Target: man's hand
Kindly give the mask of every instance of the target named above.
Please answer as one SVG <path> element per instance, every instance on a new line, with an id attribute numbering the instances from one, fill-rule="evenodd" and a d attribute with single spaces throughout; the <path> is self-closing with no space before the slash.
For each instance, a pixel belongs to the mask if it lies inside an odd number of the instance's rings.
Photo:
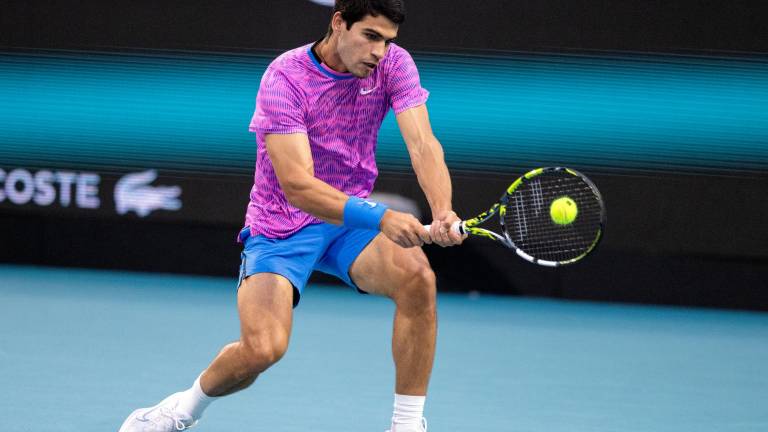
<path id="1" fill-rule="evenodd" d="M 388 209 L 384 214 L 380 223 L 380 230 L 386 237 L 404 248 L 419 247 L 426 243 L 431 244 L 432 240 L 429 233 L 425 230 L 423 226 L 413 215 Z"/>
<path id="2" fill-rule="evenodd" d="M 462 235 L 451 230 L 452 224 L 461 220 L 456 214 L 455 212 L 446 210 L 438 213 L 430 228 L 430 234 L 432 241 L 442 247 L 452 246 L 461 244 L 467 235 Z"/>

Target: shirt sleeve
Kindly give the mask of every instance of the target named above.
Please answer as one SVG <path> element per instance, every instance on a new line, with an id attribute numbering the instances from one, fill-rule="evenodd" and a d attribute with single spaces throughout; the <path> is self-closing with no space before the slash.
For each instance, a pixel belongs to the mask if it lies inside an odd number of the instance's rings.
<path id="1" fill-rule="evenodd" d="M 270 68 L 266 72 L 262 80 L 256 99 L 256 108 L 249 127 L 250 132 L 261 132 L 265 134 L 276 134 L 307 133 L 303 93 L 282 73 Z"/>
<path id="2" fill-rule="evenodd" d="M 398 114 L 408 109 L 424 104 L 428 98 L 429 92 L 421 86 L 419 74 L 414 61 L 407 51 L 396 46 L 392 46 L 393 52 L 392 64 L 388 74 L 387 83 L 387 88 L 389 96 L 389 102 L 396 114 Z"/>

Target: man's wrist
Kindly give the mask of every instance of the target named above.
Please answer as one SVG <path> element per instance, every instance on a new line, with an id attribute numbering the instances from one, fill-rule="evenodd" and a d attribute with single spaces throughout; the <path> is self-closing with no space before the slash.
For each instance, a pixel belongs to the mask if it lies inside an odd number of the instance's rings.
<path id="1" fill-rule="evenodd" d="M 437 220 L 443 217 L 448 214 L 452 213 L 456 214 L 455 213 L 450 206 L 445 208 L 441 208 L 440 210 L 435 210 L 432 212 L 433 216 L 433 220 Z"/>
<path id="2" fill-rule="evenodd" d="M 345 204 L 343 216 L 343 224 L 345 227 L 352 228 L 374 230 L 380 230 L 380 223 L 388 207 L 387 205 L 369 200 L 360 198 L 352 195 Z"/>

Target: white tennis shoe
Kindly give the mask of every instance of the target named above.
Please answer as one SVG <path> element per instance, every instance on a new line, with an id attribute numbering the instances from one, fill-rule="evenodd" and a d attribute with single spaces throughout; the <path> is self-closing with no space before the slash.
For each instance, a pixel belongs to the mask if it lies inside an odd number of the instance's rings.
<path id="1" fill-rule="evenodd" d="M 421 424 L 415 429 L 408 429 L 396 428 L 394 424 L 391 425 L 391 429 L 384 432 L 427 432 L 427 422 L 426 418 L 422 418 Z"/>
<path id="2" fill-rule="evenodd" d="M 175 393 L 165 399 L 153 407 L 137 409 L 130 414 L 119 430 L 119 432 L 174 432 L 186 430 L 196 425 L 197 421 L 190 416 L 184 413 L 177 412 L 178 398 L 181 393 Z"/>

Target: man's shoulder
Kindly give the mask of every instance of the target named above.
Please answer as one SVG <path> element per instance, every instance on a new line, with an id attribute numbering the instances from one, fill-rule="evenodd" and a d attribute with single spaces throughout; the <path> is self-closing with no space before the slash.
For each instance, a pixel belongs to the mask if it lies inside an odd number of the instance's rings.
<path id="1" fill-rule="evenodd" d="M 389 54 L 392 55 L 410 55 L 408 51 L 409 50 L 407 50 L 394 42 L 390 44 L 389 50 Z"/>
<path id="2" fill-rule="evenodd" d="M 289 74 L 296 72 L 302 71 L 306 69 L 309 61 L 307 51 L 311 45 L 305 45 L 303 46 L 292 49 L 281 54 L 272 61 L 269 66 L 268 69 L 275 71 L 280 71 Z"/>
<path id="3" fill-rule="evenodd" d="M 415 68 L 415 63 L 410 53 L 404 48 L 393 43 L 389 48 L 386 55 L 380 63 L 382 71 L 386 76 L 393 75 L 398 75 L 402 74 L 404 70 L 410 70 Z"/>
<path id="4" fill-rule="evenodd" d="M 399 63 L 403 61 L 403 60 L 412 61 L 412 57 L 410 53 L 404 48 L 394 43 L 392 43 L 389 48 L 386 56 L 382 59 L 390 63 Z"/>

